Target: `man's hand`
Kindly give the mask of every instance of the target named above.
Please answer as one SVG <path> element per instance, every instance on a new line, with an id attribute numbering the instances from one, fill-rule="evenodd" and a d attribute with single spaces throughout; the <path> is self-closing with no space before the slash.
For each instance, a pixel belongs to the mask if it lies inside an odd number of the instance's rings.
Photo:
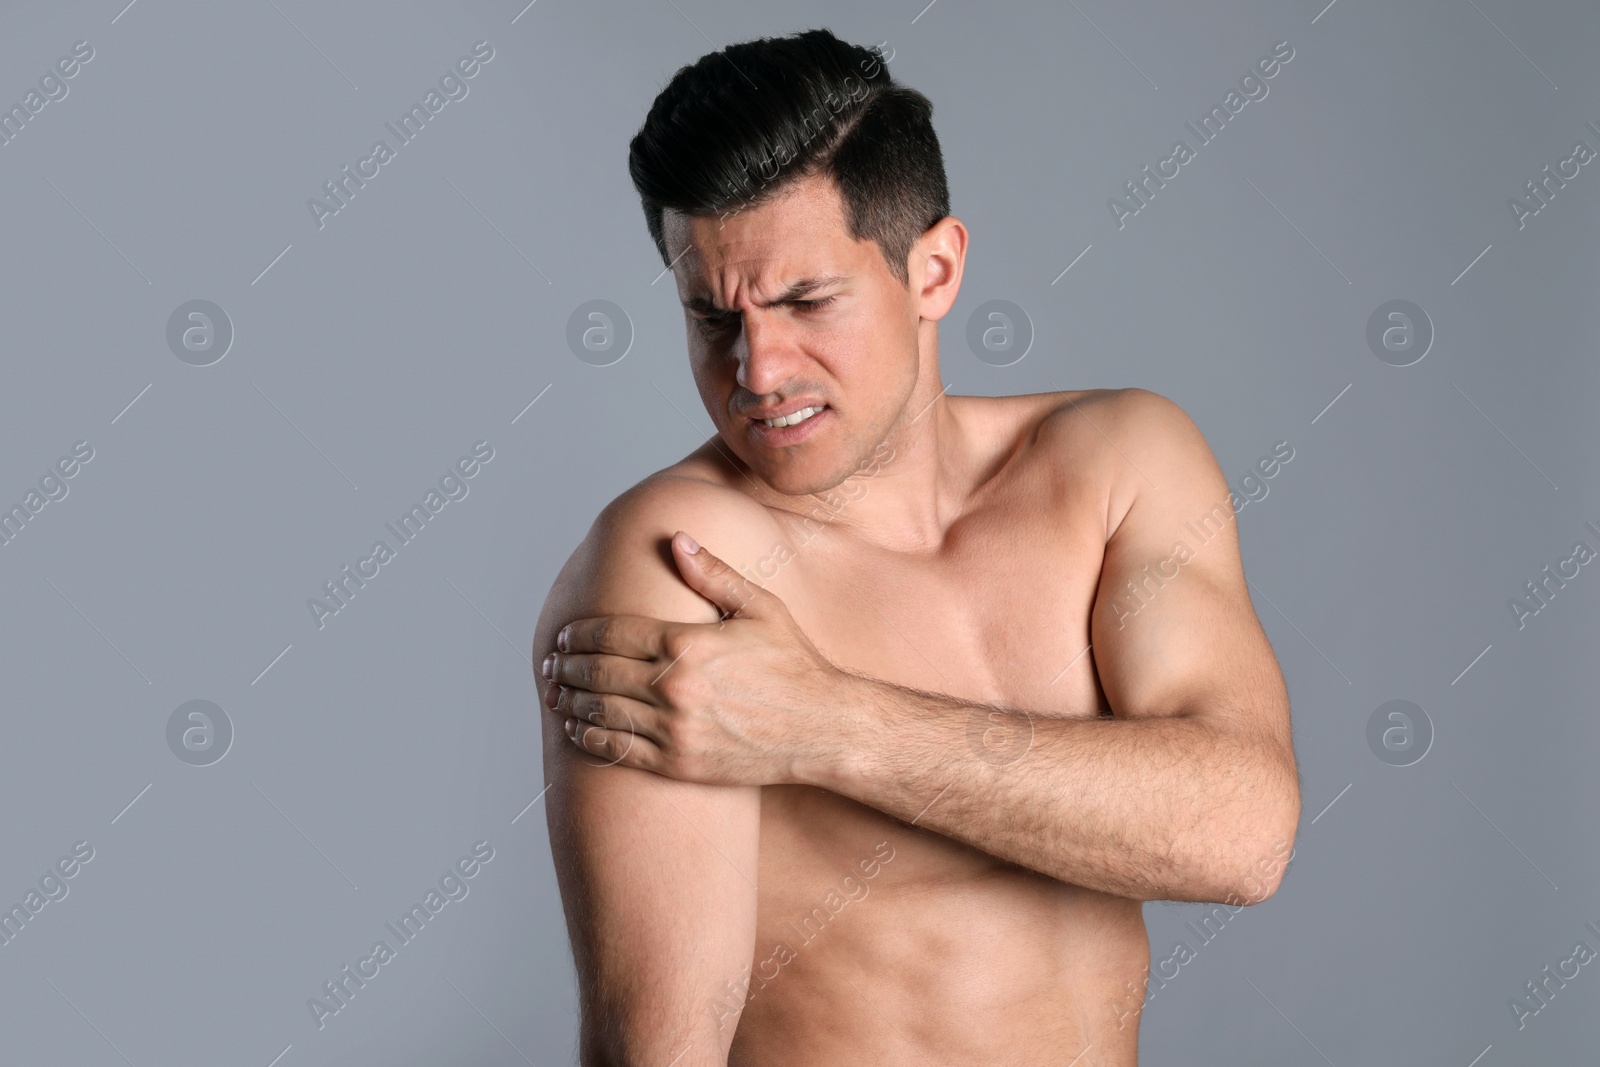
<path id="1" fill-rule="evenodd" d="M 613 615 L 576 620 L 563 629 L 543 666 L 545 707 L 565 721 L 566 733 L 579 748 L 602 759 L 688 781 L 725 785 L 763 785 L 804 782 L 807 768 L 827 760 L 828 734 L 821 727 L 845 705 L 854 678 L 828 661 L 807 638 L 779 597 L 751 583 L 680 530 L 672 539 L 674 557 L 685 583 L 716 606 L 725 617 L 713 625 L 667 622 L 643 616 Z"/>

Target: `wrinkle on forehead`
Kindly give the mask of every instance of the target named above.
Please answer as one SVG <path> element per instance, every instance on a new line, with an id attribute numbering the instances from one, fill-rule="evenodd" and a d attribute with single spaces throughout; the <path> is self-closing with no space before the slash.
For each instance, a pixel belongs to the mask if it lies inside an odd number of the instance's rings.
<path id="1" fill-rule="evenodd" d="M 761 205 L 721 216 L 690 216 L 668 208 L 663 215 L 663 235 L 672 258 L 681 301 L 704 296 L 724 307 L 771 301 L 799 280 L 851 273 L 852 258 L 860 253 L 859 244 L 875 250 L 872 241 L 856 241 L 848 236 L 841 202 L 829 181 L 807 181 Z"/>

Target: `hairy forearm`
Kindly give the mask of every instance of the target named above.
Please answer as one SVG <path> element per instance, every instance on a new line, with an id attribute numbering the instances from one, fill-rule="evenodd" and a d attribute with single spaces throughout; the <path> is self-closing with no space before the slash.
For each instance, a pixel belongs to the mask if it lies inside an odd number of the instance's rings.
<path id="1" fill-rule="evenodd" d="M 1260 872 L 1280 869 L 1299 815 L 1298 783 L 1291 755 L 1274 739 L 1227 730 L 1195 715 L 1132 719 L 1049 718 L 995 705 L 975 704 L 855 675 L 849 680 L 836 746 L 805 773 L 811 783 L 1064 882 L 1130 898 L 1196 901 L 1261 900 L 1277 885 L 1270 873 L 1263 893 Z"/>

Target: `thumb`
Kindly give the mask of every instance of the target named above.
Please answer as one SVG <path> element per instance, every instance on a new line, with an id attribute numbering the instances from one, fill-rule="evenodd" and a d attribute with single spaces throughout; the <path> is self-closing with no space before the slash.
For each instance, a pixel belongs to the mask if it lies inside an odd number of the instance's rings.
<path id="1" fill-rule="evenodd" d="M 700 546 L 686 531 L 678 530 L 672 540 L 674 552 L 680 573 L 689 586 L 721 609 L 725 617 L 741 612 L 747 617 L 757 617 L 769 593 L 737 572 L 725 562 Z"/>

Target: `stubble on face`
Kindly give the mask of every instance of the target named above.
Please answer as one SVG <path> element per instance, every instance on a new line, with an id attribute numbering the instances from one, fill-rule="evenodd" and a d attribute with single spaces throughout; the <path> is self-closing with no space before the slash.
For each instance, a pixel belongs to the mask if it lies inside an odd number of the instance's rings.
<path id="1" fill-rule="evenodd" d="M 918 382 L 917 322 L 909 310 L 907 289 L 888 268 L 878 244 L 849 236 L 842 201 L 830 178 L 804 178 L 766 203 L 724 216 L 687 216 L 668 210 L 663 222 L 669 252 L 676 256 L 674 271 L 685 313 L 692 373 L 723 444 L 751 474 L 780 497 L 803 498 L 831 490 L 861 471 L 910 418 L 905 410 Z M 744 412 L 757 407 L 787 407 L 790 400 L 821 399 L 829 405 L 828 420 L 811 438 L 785 449 L 756 441 Z M 804 278 L 843 278 L 804 295 L 807 300 L 834 298 L 827 307 L 808 308 L 798 304 L 772 304 Z M 696 315 L 734 311 L 723 330 L 706 332 Z"/>

